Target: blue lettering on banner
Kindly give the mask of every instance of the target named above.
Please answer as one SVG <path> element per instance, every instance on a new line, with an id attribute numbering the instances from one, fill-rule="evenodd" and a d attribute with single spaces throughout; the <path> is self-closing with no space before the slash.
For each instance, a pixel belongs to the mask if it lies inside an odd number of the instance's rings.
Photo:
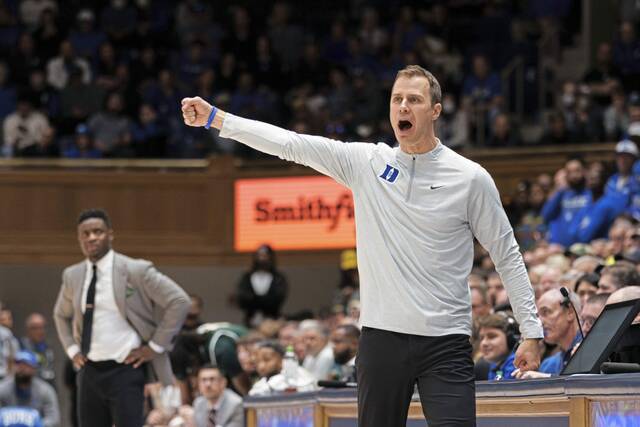
<path id="1" fill-rule="evenodd" d="M 384 171 L 379 177 L 391 183 L 395 182 L 399 174 L 399 170 L 387 164 L 385 169 Z"/>

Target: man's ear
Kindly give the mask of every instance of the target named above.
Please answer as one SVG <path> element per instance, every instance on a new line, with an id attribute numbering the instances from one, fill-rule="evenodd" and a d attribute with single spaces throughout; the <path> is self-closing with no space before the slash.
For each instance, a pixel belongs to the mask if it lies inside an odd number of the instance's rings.
<path id="1" fill-rule="evenodd" d="M 441 113 L 442 109 L 442 104 L 440 103 L 436 103 L 433 108 L 432 120 L 434 121 L 438 119 Z"/>

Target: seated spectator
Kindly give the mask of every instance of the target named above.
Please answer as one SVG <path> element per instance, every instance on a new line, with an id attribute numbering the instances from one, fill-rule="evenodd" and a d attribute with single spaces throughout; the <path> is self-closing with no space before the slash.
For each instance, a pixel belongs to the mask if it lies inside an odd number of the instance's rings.
<path id="1" fill-rule="evenodd" d="M 305 369 L 299 366 L 297 370 L 295 384 L 288 384 L 282 372 L 282 362 L 284 355 L 284 349 L 276 342 L 266 341 L 259 344 L 256 353 L 256 367 L 260 380 L 254 384 L 248 395 L 268 395 L 284 391 L 289 388 L 294 387 L 298 392 L 308 391 L 312 391 L 316 389 L 316 378 Z"/>
<path id="2" fill-rule="evenodd" d="M 571 266 L 572 269 L 579 271 L 586 274 L 589 273 L 594 273 L 598 267 L 602 264 L 603 260 L 597 256 L 591 255 L 582 255 L 574 260 Z"/>
<path id="3" fill-rule="evenodd" d="M 578 158 L 573 158 L 566 162 L 565 167 L 567 178 L 567 187 L 558 188 L 554 195 L 551 196 L 545 204 L 542 210 L 542 214 L 545 222 L 549 226 L 548 237 L 549 243 L 557 243 L 565 247 L 569 247 L 575 240 L 574 236 L 570 233 L 570 227 L 575 215 L 582 209 L 591 203 L 592 197 L 591 191 L 585 187 L 585 183 L 584 162 Z"/>
<path id="4" fill-rule="evenodd" d="M 123 114 L 123 110 L 124 106 L 122 97 L 118 92 L 113 92 L 107 96 L 105 110 L 99 112 L 91 116 L 88 122 L 88 126 L 94 139 L 95 147 L 106 157 L 133 157 L 133 150 L 131 146 L 130 119 Z"/>
<path id="5" fill-rule="evenodd" d="M 42 143 L 46 132 L 50 127 L 47 117 L 38 111 L 33 109 L 33 105 L 30 99 L 23 97 L 18 102 L 16 111 L 5 118 L 3 125 L 4 143 L 7 154 L 18 156 L 22 156 L 29 150 Z"/>
<path id="6" fill-rule="evenodd" d="M 619 289 L 628 286 L 640 286 L 640 275 L 636 270 L 634 265 L 626 262 L 617 262 L 616 264 L 606 267 L 602 270 L 598 285 L 598 289 L 597 293 L 613 293 Z"/>
<path id="7" fill-rule="evenodd" d="M 298 322 L 293 321 L 289 321 L 279 330 L 278 335 L 278 343 L 285 349 L 290 345 L 295 347 L 296 341 L 300 336 L 300 332 L 298 328 Z M 299 359 L 299 363 L 305 358 L 303 357 Z"/>
<path id="8" fill-rule="evenodd" d="M 620 73 L 613 61 L 612 48 L 611 43 L 603 42 L 598 45 L 595 62 L 594 66 L 587 70 L 582 80 L 586 84 L 587 84 L 595 102 L 602 107 L 609 105 L 611 101 L 611 96 L 620 83 Z"/>
<path id="9" fill-rule="evenodd" d="M 352 382 L 356 382 L 355 359 L 358 348 L 360 334 L 360 330 L 356 326 L 347 324 L 336 327 L 332 333 L 330 341 L 333 347 L 333 354 L 335 363 L 327 379 L 334 380 Z"/>
<path id="10" fill-rule="evenodd" d="M 575 120 L 571 129 L 575 142 L 580 143 L 601 141 L 604 137 L 602 109 L 605 107 L 594 103 L 594 97 L 590 94 L 579 94 L 576 101 L 575 114 Z M 610 91 L 613 93 L 617 86 Z M 607 101 L 607 106 L 611 101 Z"/>
<path id="11" fill-rule="evenodd" d="M 246 395 L 250 388 L 249 376 L 242 368 L 238 359 L 237 344 L 236 344 L 239 339 L 247 335 L 248 331 L 244 326 L 225 322 L 220 322 L 216 323 L 205 323 L 199 326 L 195 331 L 200 335 L 198 344 L 202 346 L 200 353 L 205 355 L 204 359 L 204 363 L 211 363 L 218 367 L 227 377 L 230 385 L 239 394 Z"/>
<path id="12" fill-rule="evenodd" d="M 38 27 L 42 14 L 46 10 L 57 11 L 57 2 L 53 0 L 25 0 L 21 2 L 19 10 L 21 22 L 25 24 L 30 31 L 34 30 Z"/>
<path id="13" fill-rule="evenodd" d="M 477 106 L 484 108 L 495 102 L 496 98 L 500 96 L 502 91 L 500 79 L 497 73 L 491 71 L 491 68 L 487 57 L 483 55 L 475 55 L 472 61 L 472 73 L 465 78 L 463 85 L 463 101 L 464 105 Z"/>
<path id="14" fill-rule="evenodd" d="M 54 352 L 51 346 L 46 342 L 46 330 L 47 322 L 45 317 L 39 313 L 32 313 L 27 318 L 25 322 L 26 336 L 20 339 L 20 349 L 29 351 L 36 355 L 38 362 L 38 377 L 46 381 L 55 388 L 55 365 Z"/>
<path id="15" fill-rule="evenodd" d="M 592 294 L 583 304 L 580 314 L 582 330 L 586 337 L 589 333 L 593 325 L 604 309 L 610 294 Z"/>
<path id="16" fill-rule="evenodd" d="M 89 128 L 85 124 L 81 123 L 76 128 L 76 132 L 73 138 L 72 145 L 64 150 L 63 151 L 62 156 L 68 158 L 100 158 L 103 154 L 93 146 L 93 140 Z"/>
<path id="17" fill-rule="evenodd" d="M 31 99 L 34 103 L 34 107 L 49 117 L 54 118 L 58 116 L 60 112 L 60 105 L 59 92 L 47 84 L 45 72 L 40 69 L 35 69 L 29 73 L 29 85 L 27 90 Z"/>
<path id="18" fill-rule="evenodd" d="M 629 21 L 623 21 L 620 25 L 620 33 L 619 40 L 616 41 L 613 48 L 613 62 L 620 72 L 623 88 L 627 91 L 640 90 L 640 42 L 637 38 L 635 32 L 634 24 Z"/>
<path id="19" fill-rule="evenodd" d="M 57 396 L 55 391 L 51 385 L 37 377 L 38 363 L 36 356 L 32 353 L 28 351 L 22 350 L 17 353 L 15 357 L 15 372 L 14 376 L 6 378 L 0 382 L 0 407 L 11 406 L 18 406 L 31 408 L 37 410 L 42 418 L 44 426 L 51 427 L 58 427 L 60 424 L 60 413 Z"/>
<path id="20" fill-rule="evenodd" d="M 539 371 L 520 372 L 517 368 L 514 375 L 518 378 L 542 378 L 559 374 L 570 359 L 573 349 L 582 339 L 577 318 L 571 305 L 572 301 L 578 313 L 581 309 L 579 298 L 575 293 L 569 290 L 569 298 L 564 297 L 559 289 L 552 289 L 541 296 L 537 303 L 545 337 L 545 342 L 557 345 L 560 351 L 542 361 Z"/>
<path id="21" fill-rule="evenodd" d="M 548 119 L 548 130 L 546 131 L 538 142 L 539 145 L 563 145 L 575 142 L 575 138 L 567 128 L 566 120 L 562 113 L 557 112 L 550 115 Z"/>
<path id="22" fill-rule="evenodd" d="M 627 109 L 625 94 L 621 89 L 617 89 L 612 94 L 611 104 L 606 107 L 603 114 L 603 123 L 605 134 L 606 141 L 613 141 L 620 140 L 626 133 L 629 126 L 629 115 Z"/>
<path id="23" fill-rule="evenodd" d="M 108 5 L 104 6 L 101 12 L 100 17 L 101 28 L 108 36 L 111 41 L 118 47 L 127 47 L 133 42 L 131 39 L 136 27 L 138 17 L 136 7 L 132 4 L 128 4 L 128 0 L 111 0 Z"/>
<path id="24" fill-rule="evenodd" d="M 170 120 L 175 116 L 176 108 L 180 105 L 182 94 L 175 82 L 174 76 L 170 70 L 165 69 L 158 72 L 158 81 L 148 85 L 143 92 L 143 101 L 154 106 L 161 120 Z"/>
<path id="25" fill-rule="evenodd" d="M 503 113 L 500 113 L 493 119 L 491 131 L 491 136 L 485 145 L 492 147 L 513 147 L 521 144 L 520 138 L 517 134 L 517 130 L 513 129 L 512 123 L 508 115 Z"/>
<path id="26" fill-rule="evenodd" d="M 610 177 L 605 188 L 605 193 L 618 193 L 628 197 L 640 191 L 640 187 L 636 178 L 632 172 L 633 165 L 638 158 L 638 148 L 634 142 L 627 139 L 621 141 L 616 144 L 616 168 L 617 172 Z"/>
<path id="27" fill-rule="evenodd" d="M 95 28 L 95 13 L 90 9 L 80 9 L 76 15 L 77 29 L 74 29 L 70 32 L 69 39 L 76 53 L 87 60 L 92 61 L 97 57 L 99 47 L 108 39 L 105 33 Z"/>
<path id="28" fill-rule="evenodd" d="M 490 363 L 488 377 L 487 379 L 496 381 L 513 379 L 512 373 L 515 369 L 514 363 L 515 357 L 515 348 L 518 338 L 518 329 L 517 324 L 514 319 L 510 316 L 499 314 L 492 314 L 480 319 L 478 325 L 479 333 L 480 349 L 483 359 Z"/>
<path id="29" fill-rule="evenodd" d="M 99 46 L 98 55 L 94 63 L 94 81 L 99 87 L 108 92 L 117 90 L 119 83 L 118 79 L 116 75 L 118 64 L 119 64 L 116 51 L 113 45 L 109 41 L 105 41 Z"/>
<path id="30" fill-rule="evenodd" d="M 208 69 L 208 65 L 212 62 L 212 58 L 207 55 L 208 50 L 204 42 L 196 39 L 190 42 L 189 47 L 176 56 L 173 70 L 179 81 L 183 86 L 193 88 L 200 75 Z"/>
<path id="31" fill-rule="evenodd" d="M 618 259 L 622 259 L 624 257 L 625 243 L 627 240 L 627 235 L 634 230 L 634 228 L 629 217 L 622 215 L 615 219 L 609 230 L 608 239 L 605 245 L 606 257 L 605 264 L 610 265 L 614 264 Z"/>
<path id="32" fill-rule="evenodd" d="M 43 11 L 41 15 L 38 29 L 33 33 L 38 55 L 41 58 L 46 61 L 55 56 L 58 50 L 60 44 L 64 38 L 64 33 L 60 26 L 58 19 L 57 12 L 48 8 Z"/>
<path id="33" fill-rule="evenodd" d="M 56 138 L 56 129 L 51 126 L 44 129 L 41 139 L 35 144 L 25 148 L 18 155 L 22 157 L 43 157 L 54 158 L 59 157 L 60 153 L 59 147 Z"/>
<path id="34" fill-rule="evenodd" d="M 562 286 L 560 282 L 563 272 L 562 268 L 555 267 L 547 264 L 547 268 L 542 273 L 539 280 L 540 292 L 543 294 L 548 291 L 554 289 L 558 289 Z M 552 256 L 547 256 L 547 263 L 550 258 Z"/>
<path id="35" fill-rule="evenodd" d="M 81 74 L 81 79 L 84 84 L 89 84 L 91 80 L 91 72 L 89 64 L 85 59 L 77 57 L 69 40 L 64 40 L 60 45 L 60 52 L 59 56 L 55 57 L 48 61 L 46 66 L 47 72 L 47 80 L 49 84 L 58 90 L 62 90 L 68 83 L 71 69 L 78 69 Z"/>
<path id="36" fill-rule="evenodd" d="M 442 111 L 439 119 L 435 122 L 436 130 L 436 134 L 443 144 L 453 149 L 459 149 L 463 148 L 469 144 L 469 118 L 467 112 L 463 106 L 456 107 L 456 103 L 454 95 L 450 94 L 443 94 Z"/>
<path id="37" fill-rule="evenodd" d="M 616 157 L 619 173 L 612 176 L 607 183 L 606 190 L 601 175 L 590 171 L 587 176 L 587 186 L 592 195 L 592 202 L 576 213 L 572 223 L 569 227 L 569 232 L 576 242 L 588 243 L 596 239 L 607 237 L 607 233 L 617 217 L 624 213 L 628 207 L 631 194 L 640 190 L 640 186 L 635 176 L 630 175 L 632 165 L 635 158 L 629 151 L 636 150 L 635 145 L 631 141 L 623 141 L 616 146 Z M 627 147 L 626 142 L 632 145 Z"/>
<path id="38" fill-rule="evenodd" d="M 487 292 L 489 301 L 495 311 L 499 311 L 498 309 L 509 305 L 508 296 L 500 275 L 496 271 L 492 271 L 487 277 Z"/>
<path id="39" fill-rule="evenodd" d="M 488 292 L 486 286 L 477 286 L 470 289 L 471 299 L 472 313 L 472 317 L 475 324 L 483 317 L 491 313 L 492 306 L 489 302 Z"/>
<path id="40" fill-rule="evenodd" d="M 8 63 L 10 67 L 12 79 L 13 83 L 20 87 L 28 84 L 28 77 L 31 70 L 46 68 L 46 62 L 38 55 L 32 34 L 28 32 L 23 32 L 19 37 L 16 45 L 11 46 L 11 55 Z"/>
<path id="41" fill-rule="evenodd" d="M 163 122 L 161 121 L 152 105 L 145 103 L 140 106 L 139 112 L 138 121 L 132 124 L 131 133 L 136 157 L 153 158 L 163 158 L 166 154 L 167 129 Z"/>
<path id="42" fill-rule="evenodd" d="M 263 319 L 268 318 L 277 319 L 280 315 L 281 309 L 287 297 L 288 291 L 288 286 L 286 278 L 276 267 L 275 253 L 269 245 L 261 245 L 254 254 L 252 268 L 242 276 L 237 286 L 236 296 L 238 305 L 244 312 L 244 321 L 246 326 L 257 326 Z"/>
<path id="43" fill-rule="evenodd" d="M 578 296 L 583 307 L 584 308 L 587 302 L 590 297 L 597 294 L 598 286 L 598 282 L 600 278 L 599 274 L 593 273 L 586 273 L 579 277 L 576 283 L 574 291 Z"/>
<path id="44" fill-rule="evenodd" d="M 195 427 L 207 427 L 211 426 L 230 427 L 244 427 L 244 412 L 241 397 L 227 388 L 227 381 L 225 377 L 218 368 L 209 365 L 205 365 L 199 369 L 197 379 L 200 396 L 193 403 Z"/>
<path id="45" fill-rule="evenodd" d="M 306 349 L 306 356 L 303 362 L 302 366 L 314 376 L 318 380 L 326 380 L 334 363 L 333 351 L 329 339 L 329 331 L 316 320 L 306 320 L 300 323 L 300 330 L 302 334 Z"/>
<path id="46" fill-rule="evenodd" d="M 105 93 L 101 88 L 92 83 L 87 84 L 82 82 L 81 70 L 73 66 L 69 72 L 69 82 L 65 88 L 60 91 L 60 104 L 61 126 L 64 126 L 62 133 L 64 134 L 73 132 L 76 126 L 85 121 L 91 116 L 99 111 L 102 107 L 104 103 Z"/>

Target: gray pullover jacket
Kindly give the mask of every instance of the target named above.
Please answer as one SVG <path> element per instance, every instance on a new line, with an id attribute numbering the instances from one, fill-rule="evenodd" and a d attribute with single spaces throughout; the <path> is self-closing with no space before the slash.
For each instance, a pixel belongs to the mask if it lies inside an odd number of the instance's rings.
<path id="1" fill-rule="evenodd" d="M 542 338 L 543 334 L 534 300 L 534 295 L 521 254 L 492 179 L 485 169 L 441 144 L 428 153 L 413 155 L 383 144 L 345 143 L 321 137 L 298 134 L 271 125 L 226 114 L 219 136 L 233 139 L 266 153 L 313 168 L 351 189 L 354 195 L 358 265 L 361 287 L 361 322 L 363 326 L 409 334 L 435 336 L 472 333 L 470 293 L 466 278 L 472 269 L 474 235 L 488 251 L 504 283 L 524 338 Z"/>

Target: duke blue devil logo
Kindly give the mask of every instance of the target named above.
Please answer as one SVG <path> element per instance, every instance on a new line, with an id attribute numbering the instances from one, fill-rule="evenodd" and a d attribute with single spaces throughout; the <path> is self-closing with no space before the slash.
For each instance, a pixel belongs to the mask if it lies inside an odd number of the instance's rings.
<path id="1" fill-rule="evenodd" d="M 387 164 L 385 169 L 384 171 L 379 177 L 391 183 L 395 182 L 399 174 L 399 170 Z"/>

